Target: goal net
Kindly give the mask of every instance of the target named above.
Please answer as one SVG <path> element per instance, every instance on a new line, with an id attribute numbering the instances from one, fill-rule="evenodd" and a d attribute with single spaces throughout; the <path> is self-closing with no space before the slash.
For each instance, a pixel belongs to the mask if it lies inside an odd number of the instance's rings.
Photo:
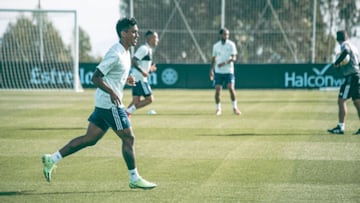
<path id="1" fill-rule="evenodd" d="M 0 9 L 0 89 L 72 89 L 76 91 L 82 91 L 81 84 L 79 78 L 78 39 L 78 33 L 77 16 L 76 11 L 62 10 L 28 10 L 6 9 Z"/>

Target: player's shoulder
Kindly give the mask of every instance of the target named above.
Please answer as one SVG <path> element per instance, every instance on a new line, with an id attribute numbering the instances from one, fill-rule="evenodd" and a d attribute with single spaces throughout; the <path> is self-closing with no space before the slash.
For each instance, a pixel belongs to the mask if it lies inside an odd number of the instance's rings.
<path id="1" fill-rule="evenodd" d="M 119 43 L 115 43 L 117 44 L 112 45 L 106 53 L 103 58 L 103 60 L 119 60 L 119 57 L 127 57 L 128 53 L 124 47 Z"/>
<path id="2" fill-rule="evenodd" d="M 136 51 L 138 53 L 147 52 L 149 48 L 146 44 L 143 44 L 139 46 Z"/>
<path id="3" fill-rule="evenodd" d="M 213 48 L 220 48 L 221 46 L 221 41 L 220 40 L 218 41 L 215 43 L 214 42 Z"/>
<path id="4" fill-rule="evenodd" d="M 126 50 L 122 44 L 120 43 L 115 43 L 115 44 L 111 46 L 107 53 L 108 54 L 115 55 L 113 54 L 117 55 L 120 51 L 120 53 L 125 53 L 126 51 Z"/>
<path id="5" fill-rule="evenodd" d="M 226 40 L 226 43 L 230 45 L 235 46 L 235 42 L 231 40 L 227 39 L 229 40 Z"/>
<path id="6" fill-rule="evenodd" d="M 143 50 L 151 48 L 146 44 L 143 44 L 139 46 L 138 49 L 139 50 Z"/>

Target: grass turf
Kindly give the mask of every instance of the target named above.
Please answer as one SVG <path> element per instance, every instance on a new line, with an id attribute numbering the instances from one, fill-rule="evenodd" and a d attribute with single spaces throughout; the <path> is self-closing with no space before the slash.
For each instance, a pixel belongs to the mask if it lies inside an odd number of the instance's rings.
<path id="1" fill-rule="evenodd" d="M 326 129 L 334 127 L 337 122 L 336 92 L 326 92 L 314 90 L 238 90 L 238 105 L 243 114 L 239 116 L 233 116 L 228 92 L 224 91 L 222 95 L 223 116 L 215 116 L 213 97 L 214 90 L 154 90 L 155 100 L 153 104 L 137 111 L 131 118 L 136 138 L 136 152 L 138 169 L 143 177 L 158 184 L 157 188 L 151 191 L 133 190 L 128 188 L 128 173 L 121 155 L 121 142 L 111 130 L 93 147 L 87 148 L 61 161 L 50 185 L 43 178 L 40 158 L 43 153 L 53 153 L 73 138 L 84 133 L 87 125 L 87 118 L 93 109 L 93 90 L 87 90 L 83 93 L 42 91 L 27 92 L 23 91 L 0 91 L 0 202 L 315 202 L 360 202 L 360 136 L 351 135 L 360 126 L 354 107 L 349 103 L 346 134 L 341 136 L 327 134 Z M 130 103 L 130 91 L 126 90 L 125 103 Z M 153 116 L 146 113 L 151 109 L 155 109 L 158 114 Z"/>

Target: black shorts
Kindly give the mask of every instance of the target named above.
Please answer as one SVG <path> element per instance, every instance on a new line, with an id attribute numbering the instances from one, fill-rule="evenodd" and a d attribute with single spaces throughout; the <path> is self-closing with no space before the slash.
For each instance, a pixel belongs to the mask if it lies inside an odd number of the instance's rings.
<path id="1" fill-rule="evenodd" d="M 215 80 L 215 85 L 219 85 L 223 86 L 225 82 L 226 85 L 230 83 L 235 83 L 235 78 L 234 74 L 229 73 L 227 74 L 215 73 L 214 82 Z"/>
<path id="2" fill-rule="evenodd" d="M 345 80 L 343 84 L 341 85 L 339 94 L 339 98 L 343 99 L 347 99 L 352 98 L 353 100 L 358 99 L 360 99 L 360 80 L 359 73 L 355 73 L 345 77 Z"/>
<path id="3" fill-rule="evenodd" d="M 107 109 L 96 107 L 95 108 L 93 112 L 88 119 L 89 122 L 91 122 L 100 128 L 105 132 L 107 131 L 110 126 L 114 131 L 123 130 L 131 127 L 131 125 L 126 113 L 124 109 L 119 107 L 114 107 Z"/>
<path id="4" fill-rule="evenodd" d="M 136 82 L 136 85 L 132 87 L 132 96 L 143 96 L 145 97 L 150 96 L 152 95 L 152 91 L 149 83 L 147 82 L 140 81 Z"/>

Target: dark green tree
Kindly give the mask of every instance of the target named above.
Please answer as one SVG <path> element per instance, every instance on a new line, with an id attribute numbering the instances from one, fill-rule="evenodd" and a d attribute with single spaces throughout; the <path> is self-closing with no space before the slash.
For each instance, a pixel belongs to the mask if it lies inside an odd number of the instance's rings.
<path id="1" fill-rule="evenodd" d="M 2 42 L 0 50 L 1 54 L 0 53 L 1 60 L 5 60 L 13 62 L 29 62 L 36 61 L 56 63 L 64 62 L 68 62 L 72 60 L 71 51 L 63 42 L 58 30 L 53 26 L 52 22 L 48 20 L 46 14 L 36 14 L 33 19 L 23 16 L 19 16 L 15 23 L 10 23 L 8 26 L 6 31 L 2 37 Z"/>
<path id="2" fill-rule="evenodd" d="M 358 8 L 357 10 L 356 1 L 358 0 L 344 0 L 342 1 L 338 1 L 338 14 L 339 16 L 338 21 L 339 25 L 342 25 L 349 35 L 352 36 L 354 32 L 353 31 L 354 26 L 358 24 L 360 19 L 360 11 Z"/>
<path id="3" fill-rule="evenodd" d="M 79 28 L 79 62 L 88 63 L 97 62 L 101 59 L 99 57 L 97 58 L 91 55 L 92 46 L 91 44 L 89 35 L 86 32 L 80 25 Z"/>

